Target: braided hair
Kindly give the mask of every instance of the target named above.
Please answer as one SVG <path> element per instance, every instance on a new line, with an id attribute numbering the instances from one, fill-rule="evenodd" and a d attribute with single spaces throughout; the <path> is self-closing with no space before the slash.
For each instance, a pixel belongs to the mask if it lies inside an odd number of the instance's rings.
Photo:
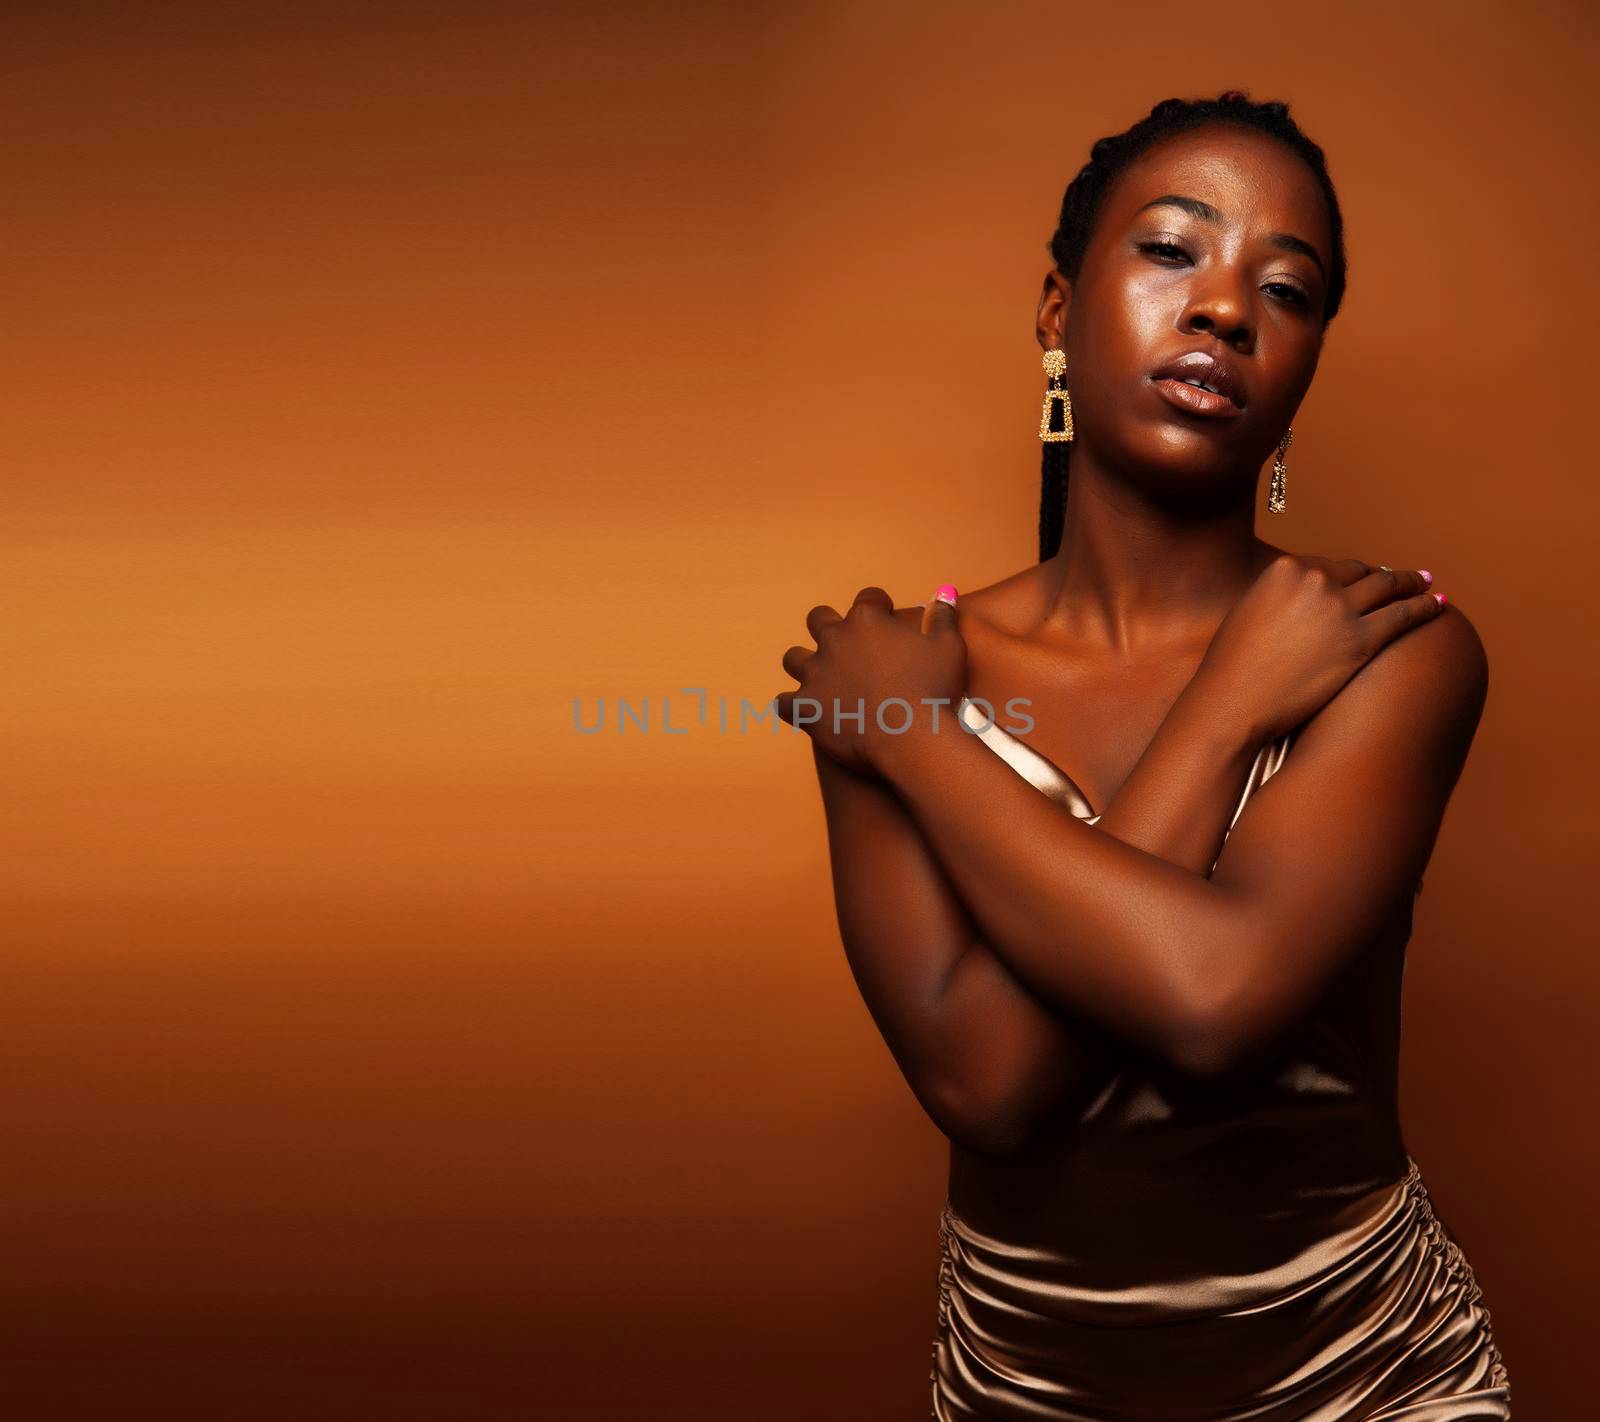
<path id="1" fill-rule="evenodd" d="M 1066 188 L 1057 225 L 1048 247 L 1057 269 L 1069 280 L 1077 279 L 1103 199 L 1117 176 L 1150 147 L 1168 136 L 1210 124 L 1225 123 L 1252 128 L 1272 136 L 1302 159 L 1318 182 L 1327 204 L 1332 241 L 1332 260 L 1327 282 L 1323 322 L 1332 321 L 1343 299 L 1347 269 L 1341 212 L 1322 148 L 1303 134 L 1283 102 L 1253 102 L 1240 91 L 1229 91 L 1214 99 L 1166 99 L 1123 133 L 1100 138 L 1092 147 L 1089 160 Z M 1043 442 L 1039 538 L 1040 562 L 1058 552 L 1063 534 L 1070 442 Z M 1064 412 L 1059 401 L 1052 403 L 1051 428 L 1060 431 Z"/>

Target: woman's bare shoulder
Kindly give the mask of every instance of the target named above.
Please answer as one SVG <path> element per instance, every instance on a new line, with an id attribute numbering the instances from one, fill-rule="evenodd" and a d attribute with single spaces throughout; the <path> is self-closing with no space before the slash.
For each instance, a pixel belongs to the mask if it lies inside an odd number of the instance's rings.
<path id="1" fill-rule="evenodd" d="M 1436 782 L 1448 790 L 1462 769 L 1485 707 L 1489 676 L 1488 658 L 1475 626 L 1453 601 L 1437 615 L 1404 632 L 1375 654 L 1303 728 L 1298 750 L 1314 757 L 1319 747 L 1333 758 L 1372 766 L 1373 795 L 1387 793 L 1386 783 L 1403 784 L 1402 772 L 1429 764 L 1437 768 Z M 1390 767 L 1385 757 L 1394 757 L 1398 764 Z"/>
<path id="2" fill-rule="evenodd" d="M 1452 728 L 1470 739 L 1488 697 L 1489 659 L 1476 627 L 1456 603 L 1449 601 L 1439 614 L 1400 634 L 1365 665 L 1346 690 L 1375 715 L 1391 715 L 1396 705 L 1413 706 L 1429 700 L 1446 708 Z"/>

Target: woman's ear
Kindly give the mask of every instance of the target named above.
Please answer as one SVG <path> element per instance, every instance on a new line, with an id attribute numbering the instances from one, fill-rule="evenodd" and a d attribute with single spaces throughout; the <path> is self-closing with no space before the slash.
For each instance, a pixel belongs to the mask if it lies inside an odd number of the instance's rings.
<path id="1" fill-rule="evenodd" d="M 1037 317 L 1036 333 L 1041 349 L 1064 348 L 1066 340 L 1066 328 L 1072 293 L 1071 283 L 1058 269 L 1052 268 L 1045 276 Z"/>

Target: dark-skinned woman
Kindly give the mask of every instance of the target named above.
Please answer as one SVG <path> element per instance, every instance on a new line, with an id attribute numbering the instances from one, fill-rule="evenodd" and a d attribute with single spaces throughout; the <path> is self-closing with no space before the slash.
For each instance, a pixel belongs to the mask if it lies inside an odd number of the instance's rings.
<path id="1" fill-rule="evenodd" d="M 858 988 L 914 1094 L 952 1143 L 931 1382 L 934 1418 L 1039 1422 L 1497 1422 L 1510 1416 L 1510 1384 L 1471 1265 L 1432 1205 L 1397 1115 L 1401 986 L 1416 894 L 1487 696 L 1487 659 L 1470 623 L 1421 570 L 1287 553 L 1254 532 L 1261 470 L 1273 461 L 1269 509 L 1285 504 L 1290 431 L 1345 288 L 1343 221 L 1322 154 L 1279 105 L 1229 93 L 1216 100 L 1166 101 L 1126 132 L 1100 141 L 1066 193 L 1035 324 L 1046 371 L 1039 562 L 989 587 L 899 609 L 875 586 L 806 618 L 814 647 L 790 647 L 779 714 L 809 732 L 824 800 L 841 936 Z"/>

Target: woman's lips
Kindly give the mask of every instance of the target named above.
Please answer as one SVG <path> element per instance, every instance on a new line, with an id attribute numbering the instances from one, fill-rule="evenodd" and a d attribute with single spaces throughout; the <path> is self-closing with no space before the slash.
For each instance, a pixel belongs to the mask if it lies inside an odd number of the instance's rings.
<path id="1" fill-rule="evenodd" d="M 1237 417 L 1243 413 L 1240 407 L 1227 395 L 1200 388 L 1175 378 L 1152 378 L 1153 386 L 1168 402 L 1187 413 L 1206 418 L 1225 419 Z"/>

